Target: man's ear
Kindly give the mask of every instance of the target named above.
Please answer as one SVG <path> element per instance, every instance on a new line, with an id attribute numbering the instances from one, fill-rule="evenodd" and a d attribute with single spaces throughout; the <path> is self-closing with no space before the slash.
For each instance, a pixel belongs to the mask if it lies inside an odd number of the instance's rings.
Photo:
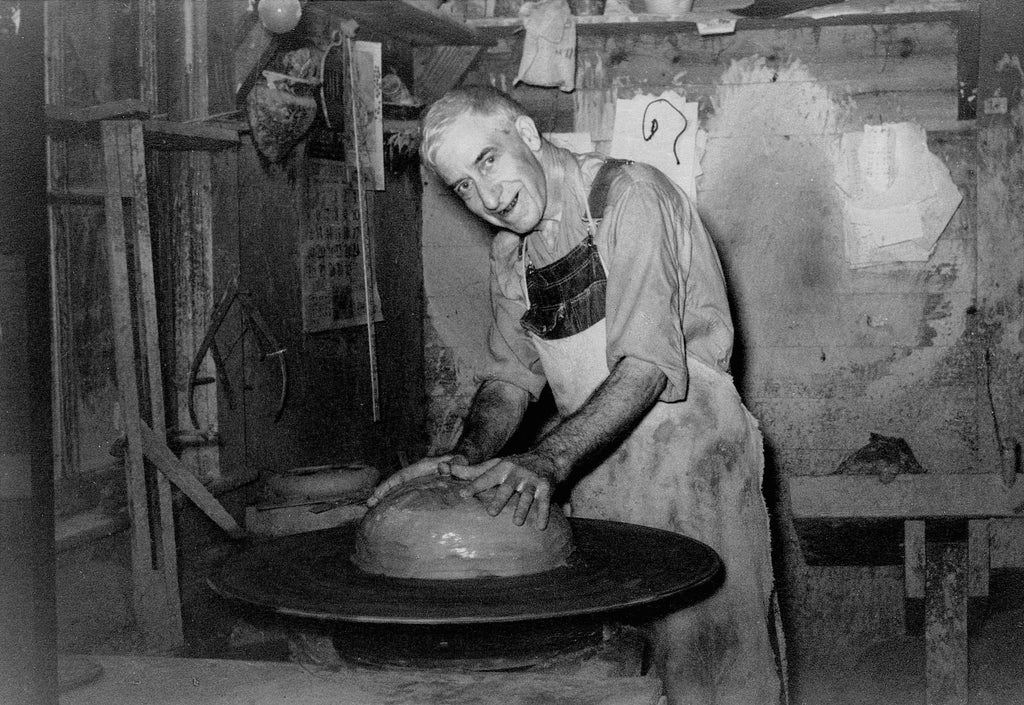
<path id="1" fill-rule="evenodd" d="M 514 125 L 517 132 L 523 141 L 535 152 L 540 150 L 542 139 L 533 119 L 525 115 L 521 115 L 516 118 Z"/>

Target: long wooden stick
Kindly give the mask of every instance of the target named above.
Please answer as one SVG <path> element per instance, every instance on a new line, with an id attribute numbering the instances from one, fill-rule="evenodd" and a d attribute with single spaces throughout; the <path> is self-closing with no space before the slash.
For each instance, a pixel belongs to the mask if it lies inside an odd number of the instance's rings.
<path id="1" fill-rule="evenodd" d="M 350 87 L 349 91 L 353 125 L 353 155 L 355 163 L 357 179 L 357 199 L 359 214 L 360 240 L 362 253 L 362 262 L 364 291 L 371 385 L 373 422 L 380 421 L 378 371 L 377 367 L 373 297 L 370 277 L 371 271 L 369 262 L 370 254 L 369 242 L 366 227 L 366 211 L 361 170 L 355 68 L 355 56 L 352 38 L 345 38 L 349 61 L 348 63 Z"/>

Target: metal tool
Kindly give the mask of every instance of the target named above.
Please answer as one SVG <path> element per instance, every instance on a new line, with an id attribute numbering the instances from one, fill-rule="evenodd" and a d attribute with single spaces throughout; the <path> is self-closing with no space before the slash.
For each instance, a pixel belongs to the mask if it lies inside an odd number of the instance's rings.
<path id="1" fill-rule="evenodd" d="M 202 342 L 192 361 L 188 384 L 188 408 L 191 421 L 195 428 L 200 428 L 194 406 L 195 388 L 200 385 L 209 384 L 218 381 L 230 407 L 234 408 L 234 392 L 227 374 L 225 361 L 249 332 L 253 333 L 260 355 L 260 362 L 276 357 L 281 377 L 279 398 L 274 417 L 275 423 L 279 420 L 286 404 L 289 384 L 286 354 L 287 349 L 280 346 L 253 301 L 249 292 L 238 289 L 237 276 L 229 285 L 215 307 Z M 226 349 L 226 354 L 222 354 L 216 339 L 217 333 L 236 301 L 241 309 L 242 319 L 242 331 Z M 208 353 L 214 362 L 216 377 L 199 377 L 200 368 Z"/>

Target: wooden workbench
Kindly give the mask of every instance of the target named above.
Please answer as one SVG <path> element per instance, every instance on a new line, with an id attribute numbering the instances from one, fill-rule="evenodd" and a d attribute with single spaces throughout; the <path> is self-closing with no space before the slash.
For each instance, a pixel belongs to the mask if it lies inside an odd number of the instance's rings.
<path id="1" fill-rule="evenodd" d="M 976 628 L 988 609 L 990 559 L 989 535 L 991 519 L 1024 518 L 1024 483 L 995 473 L 961 474 L 899 474 L 886 483 L 874 475 L 840 475 L 792 477 L 787 478 L 794 523 L 806 561 L 812 565 L 904 565 L 906 627 L 909 633 L 924 632 L 927 682 L 923 701 L 928 705 L 967 705 L 969 690 L 968 622 Z"/>
<path id="2" fill-rule="evenodd" d="M 371 670 L 311 671 L 293 663 L 127 656 L 91 656 L 104 669 L 99 679 L 61 695 L 60 705 L 115 705 L 143 703 L 150 705 L 286 705 L 292 703 L 306 705 L 504 705 L 543 703 L 547 705 L 655 705 L 660 701 L 661 683 L 657 678 L 635 677 L 585 678 L 536 673 L 460 673 L 440 671 L 375 671 Z"/>

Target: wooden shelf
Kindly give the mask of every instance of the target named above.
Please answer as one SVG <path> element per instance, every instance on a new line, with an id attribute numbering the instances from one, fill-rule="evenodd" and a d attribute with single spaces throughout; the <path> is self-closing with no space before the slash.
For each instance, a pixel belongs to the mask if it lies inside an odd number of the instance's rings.
<path id="1" fill-rule="evenodd" d="M 237 147 L 239 143 L 238 132 L 226 128 L 199 123 L 183 123 L 160 120 L 145 120 L 143 124 L 145 143 L 148 148 L 170 151 L 181 151 L 192 150 L 213 151 Z"/>
<path id="2" fill-rule="evenodd" d="M 398 0 L 319 0 L 306 6 L 306 12 L 317 15 L 355 21 L 359 26 L 356 38 L 373 40 L 389 37 L 400 39 L 416 46 L 475 46 L 492 44 L 491 40 L 481 36 L 469 25 L 456 17 L 438 12 L 424 11 Z"/>
<path id="3" fill-rule="evenodd" d="M 810 9 L 780 18 L 744 17 L 727 10 L 709 11 L 696 11 L 674 15 L 637 14 L 621 15 L 577 16 L 576 20 L 578 34 L 609 35 L 627 32 L 696 32 L 699 25 L 724 20 L 734 20 L 736 30 L 778 28 L 791 28 L 805 26 L 883 24 L 942 21 L 956 21 L 962 13 L 977 13 L 980 3 L 976 0 L 907 0 L 903 2 L 864 0 L 853 0 L 843 4 Z M 522 30 L 522 21 L 517 16 L 467 20 L 467 25 L 486 37 L 497 38 Z"/>
<path id="4" fill-rule="evenodd" d="M 99 137 L 99 123 L 104 120 L 137 119 L 142 121 L 146 146 L 153 149 L 172 151 L 185 151 L 189 150 L 212 151 L 237 147 L 239 143 L 238 131 L 230 128 L 227 123 L 181 122 L 153 119 L 149 119 L 150 113 L 149 106 L 142 101 L 130 99 L 92 106 L 74 107 L 55 105 L 45 106 L 48 134 L 59 137 L 82 136 Z"/>

